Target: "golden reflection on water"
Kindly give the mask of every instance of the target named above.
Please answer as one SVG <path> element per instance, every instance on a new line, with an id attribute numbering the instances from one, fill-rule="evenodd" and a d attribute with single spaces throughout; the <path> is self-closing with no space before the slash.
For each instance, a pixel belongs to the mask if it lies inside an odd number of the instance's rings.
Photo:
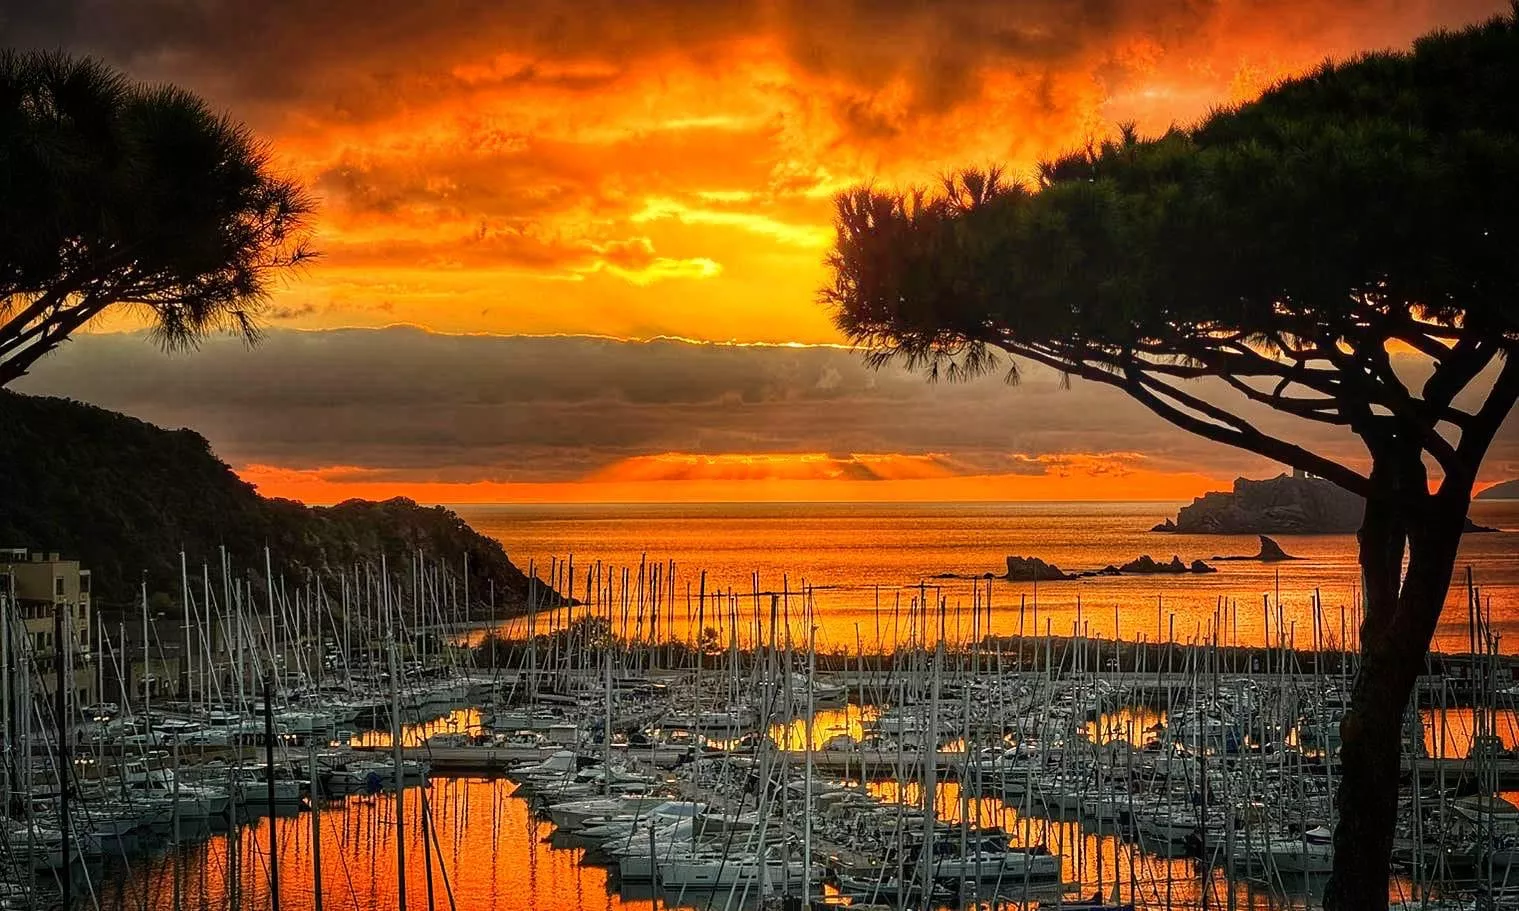
<path id="1" fill-rule="evenodd" d="M 509 780 L 436 780 L 426 788 L 434 832 L 430 867 L 423 844 L 422 789 L 410 788 L 404 794 L 407 907 L 426 908 L 430 873 L 434 907 L 486 911 L 551 911 L 726 907 L 726 892 L 677 896 L 649 890 L 621 892 L 605 868 L 584 862 L 584 850 L 551 844 L 552 825 L 534 817 Z M 952 825 L 963 819 L 1004 829 L 1016 846 L 1043 846 L 1063 858 L 1063 879 L 1081 896 L 1110 895 L 1115 884 L 1122 899 L 1150 907 L 1189 909 L 1230 907 L 1252 909 L 1307 908 L 1306 890 L 1322 884 L 1288 882 L 1286 891 L 1240 880 L 1231 884 L 1222 871 L 1204 869 L 1191 857 L 1162 857 L 1093 824 L 1047 818 L 1005 800 L 963 794 L 955 781 L 944 781 L 935 787 L 937 816 Z M 109 911 L 173 911 L 177 909 L 256 908 L 269 906 L 268 819 L 261 819 L 234 836 L 217 833 L 170 853 L 112 866 L 95 884 L 100 907 Z M 384 911 L 398 906 L 394 794 L 382 794 L 335 801 L 320 812 L 322 907 L 336 911 Z M 311 814 L 277 818 L 281 906 L 292 911 L 315 911 Z M 921 807 L 922 784 L 878 781 L 867 784 L 870 793 L 886 801 Z M 1023 896 L 1005 891 L 1001 908 L 1017 903 Z M 1399 882 L 1394 892 L 1406 896 L 1406 883 Z"/>
<path id="2" fill-rule="evenodd" d="M 1082 725 L 1079 731 L 1087 738 L 1104 745 L 1113 742 L 1126 742 L 1134 746 L 1141 746 L 1153 739 L 1157 731 L 1165 725 L 1167 718 L 1166 711 L 1144 706 L 1126 706 L 1115 711 L 1099 714 L 1097 718 Z"/>
<path id="3" fill-rule="evenodd" d="M 608 890 L 609 874 L 600 866 L 583 864 L 584 850 L 550 845 L 551 824 L 533 818 L 525 801 L 512 795 L 515 786 L 507 781 L 435 780 L 427 790 L 435 834 L 431 862 L 433 906 L 483 911 L 567 911 L 590 908 L 637 911 L 672 905 L 672 896 L 626 898 Z M 1152 906 L 1194 908 L 1225 906 L 1227 882 L 1219 871 L 1201 871 L 1191 858 L 1164 858 L 1142 852 L 1115 835 L 1086 831 L 1079 824 L 1022 814 L 1013 805 L 991 798 L 962 799 L 954 781 L 937 786 L 939 817 L 957 823 L 965 810 L 979 824 L 1001 826 L 1018 845 L 1042 845 L 1064 857 L 1064 878 L 1084 895 L 1110 894 L 1115 881 L 1123 898 Z M 173 911 L 178 908 L 228 908 L 269 906 L 268 819 L 262 819 L 234 838 L 222 833 L 179 851 L 134 864 L 97 884 L 101 908 L 110 911 Z M 320 813 L 323 907 L 337 911 L 379 911 L 398 907 L 394 794 L 349 798 Z M 311 820 L 308 814 L 277 819 L 281 907 L 295 911 L 315 909 Z M 429 871 L 422 841 L 421 790 L 407 789 L 404 800 L 407 907 L 427 907 Z M 1237 883 L 1235 898 L 1240 908 L 1304 907 L 1304 900 Z M 728 896 L 686 895 L 679 906 L 722 908 Z M 889 801 L 898 799 L 895 782 L 873 782 L 869 792 Z M 901 795 L 908 804 L 919 805 L 922 786 L 908 784 Z"/>
<path id="4" fill-rule="evenodd" d="M 407 724 L 402 726 L 402 746 L 407 747 L 418 747 L 424 745 L 427 739 L 435 734 L 448 733 L 479 734 L 482 729 L 482 712 L 476 708 L 457 708 L 444 715 L 419 723 Z M 370 730 L 356 733 L 348 741 L 353 746 L 382 748 L 391 746 L 393 742 L 390 730 Z"/>
<path id="5" fill-rule="evenodd" d="M 535 818 L 510 782 L 436 779 L 427 788 L 435 833 L 431 869 L 435 908 L 455 907 L 472 911 L 569 911 L 573 909 L 651 909 L 670 904 L 668 895 L 608 892 L 610 876 L 603 867 L 583 863 L 584 850 L 550 845 L 551 825 Z M 936 814 L 947 823 L 969 820 L 1002 828 L 1017 846 L 1041 845 L 1062 856 L 1065 880 L 1081 895 L 1110 894 L 1115 882 L 1123 899 L 1152 907 L 1191 908 L 1236 906 L 1240 908 L 1296 908 L 1310 905 L 1301 884 L 1289 883 L 1287 892 L 1241 881 L 1231 884 L 1220 870 L 1204 870 L 1191 858 L 1159 856 L 1090 823 L 1053 819 L 1007 800 L 963 794 L 952 779 L 936 785 Z M 262 819 L 234 836 L 221 832 L 167 854 L 112 865 L 93 885 L 102 908 L 141 911 L 269 906 L 268 819 Z M 323 907 L 336 911 L 379 911 L 397 908 L 394 794 L 349 797 L 321 811 Z M 303 814 L 278 819 L 282 908 L 315 911 L 311 816 Z M 411 788 L 404 795 L 408 907 L 425 907 L 429 878 L 422 838 L 421 789 Z M 1435 756 L 1438 737 L 1445 756 L 1463 756 L 1469 750 L 1476 716 L 1468 709 L 1424 710 L 1426 748 Z M 1130 706 L 1087 723 L 1088 736 L 1141 743 L 1147 728 L 1166 719 L 1162 711 Z M 840 732 L 859 740 L 879 710 L 851 705 L 817 711 L 810 728 L 815 749 Z M 443 717 L 404 728 L 404 744 L 415 746 L 434 733 L 478 731 L 481 717 L 478 709 L 457 709 Z M 869 792 L 887 801 L 921 806 L 921 783 L 868 782 Z M 803 718 L 772 726 L 773 741 L 787 749 L 802 749 L 810 725 Z M 1519 713 L 1506 710 L 1496 714 L 1495 732 L 1507 748 L 1519 744 Z M 369 732 L 355 736 L 353 743 L 381 747 L 390 744 L 388 732 Z M 1408 895 L 1407 883 L 1399 881 L 1394 894 Z"/>
<path id="6" fill-rule="evenodd" d="M 1178 908 L 1227 907 L 1231 887 L 1236 908 L 1306 908 L 1310 903 L 1305 895 L 1271 891 L 1260 885 L 1237 880 L 1232 885 L 1222 869 L 1206 869 L 1193 857 L 1167 857 L 1144 849 L 1110 831 L 1094 831 L 1094 823 L 1048 818 L 998 798 L 966 796 L 964 801 L 958 783 L 951 781 L 936 784 L 936 817 L 953 825 L 967 818 L 974 824 L 1000 827 L 1017 847 L 1041 846 L 1063 857 L 1063 880 L 1083 898 L 1099 893 L 1109 899 L 1116 884 L 1122 900 L 1152 907 Z M 910 783 L 900 790 L 895 782 L 871 782 L 869 792 L 891 803 L 901 799 L 909 806 L 922 807 L 922 783 Z M 1046 900 L 1040 907 L 1055 905 Z"/>
<path id="7" fill-rule="evenodd" d="M 813 720 L 810 726 L 812 748 L 819 751 L 831 737 L 846 733 L 852 740 L 859 741 L 865 736 L 865 729 L 879 717 L 881 711 L 873 706 L 862 707 L 851 704 L 843 708 L 815 710 Z M 771 725 L 770 738 L 779 748 L 787 750 L 803 750 L 807 746 L 809 725 L 806 718 L 796 718 L 787 722 Z"/>
<path id="8" fill-rule="evenodd" d="M 1420 711 L 1424 734 L 1424 747 L 1430 757 L 1463 758 L 1469 754 L 1477 729 L 1477 712 L 1469 708 L 1449 708 L 1444 710 L 1428 709 Z M 1506 749 L 1515 749 L 1519 744 L 1519 713 L 1512 710 L 1500 710 L 1493 713 L 1492 731 Z"/>
<path id="9" fill-rule="evenodd" d="M 450 889 L 457 908 L 472 911 L 574 911 L 585 908 L 652 909 L 653 900 L 625 900 L 607 892 L 608 872 L 600 866 L 582 865 L 583 850 L 554 848 L 545 840 L 552 826 L 531 816 L 525 801 L 510 795 L 516 786 L 507 781 L 434 780 L 428 788 L 430 811 L 436 835 L 431 866 L 434 906 L 448 909 Z M 320 812 L 323 906 L 334 911 L 376 911 L 398 908 L 394 794 L 349 798 Z M 220 833 L 179 852 L 183 908 L 229 908 L 229 889 L 239 897 L 238 908 L 268 907 L 269 892 L 268 855 L 269 819 L 243 829 L 239 838 Z M 104 877 L 97 885 L 104 910 L 174 911 L 175 854 L 133 861 L 129 870 Z M 309 813 L 277 819 L 281 907 L 293 911 L 313 910 L 312 829 Z M 428 868 L 424 862 L 421 791 L 413 787 L 404 793 L 407 907 L 427 908 Z"/>

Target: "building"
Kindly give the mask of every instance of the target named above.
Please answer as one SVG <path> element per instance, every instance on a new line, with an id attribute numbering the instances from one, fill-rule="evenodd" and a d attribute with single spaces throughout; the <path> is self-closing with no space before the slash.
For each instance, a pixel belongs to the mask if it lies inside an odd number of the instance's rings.
<path id="1" fill-rule="evenodd" d="M 31 552 L 23 548 L 0 548 L 0 676 L 4 676 L 4 693 L 16 693 L 28 686 L 41 712 L 52 712 L 58 663 L 62 659 L 65 677 L 69 682 L 71 708 L 75 711 L 98 700 L 96 661 L 91 649 L 94 615 L 91 603 L 90 571 L 75 560 L 62 559 L 58 553 Z M 58 635 L 60 618 L 63 631 L 61 642 Z M 21 704 L 18 699 L 12 703 L 12 711 Z"/>

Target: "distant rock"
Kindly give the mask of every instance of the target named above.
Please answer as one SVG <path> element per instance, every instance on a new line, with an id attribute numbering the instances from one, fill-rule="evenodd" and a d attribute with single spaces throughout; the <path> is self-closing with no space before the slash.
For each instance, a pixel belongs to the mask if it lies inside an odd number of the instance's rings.
<path id="1" fill-rule="evenodd" d="M 1060 570 L 1057 566 L 1048 563 L 1036 557 L 1008 556 L 1007 561 L 1007 572 L 1004 578 L 1010 581 L 1063 581 L 1073 578 Z"/>
<path id="2" fill-rule="evenodd" d="M 1174 521 L 1169 519 L 1153 527 L 1152 531 L 1187 534 L 1351 534 L 1359 528 L 1365 506 L 1362 498 L 1326 480 L 1284 474 L 1267 480 L 1236 479 L 1230 492 L 1209 492 L 1180 510 Z M 1468 521 L 1465 532 L 1495 531 Z"/>
<path id="3" fill-rule="evenodd" d="M 1260 547 L 1258 553 L 1254 555 L 1239 555 L 1213 556 L 1214 561 L 1243 561 L 1276 562 L 1296 560 L 1300 558 L 1286 553 L 1276 541 L 1266 535 L 1259 535 Z"/>
<path id="4" fill-rule="evenodd" d="M 1519 499 L 1519 479 L 1513 479 L 1493 485 L 1476 495 L 1475 499 L 1486 500 L 1513 499 Z"/>
<path id="5" fill-rule="evenodd" d="M 1255 559 L 1264 562 L 1276 562 L 1300 559 L 1294 556 L 1287 554 L 1275 540 L 1265 535 L 1259 536 L 1260 549 Z"/>
<path id="6" fill-rule="evenodd" d="M 1200 559 L 1192 561 L 1190 568 L 1190 572 L 1198 574 L 1215 573 L 1219 571 L 1215 567 L 1211 566 Z"/>

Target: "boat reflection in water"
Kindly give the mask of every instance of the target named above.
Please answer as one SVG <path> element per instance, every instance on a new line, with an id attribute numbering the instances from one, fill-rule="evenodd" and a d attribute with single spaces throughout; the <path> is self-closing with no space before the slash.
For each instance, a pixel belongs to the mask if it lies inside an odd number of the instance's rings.
<path id="1" fill-rule="evenodd" d="M 587 861 L 585 848 L 550 837 L 554 824 L 537 816 L 509 780 L 434 779 L 427 788 L 436 839 L 431 851 L 432 907 L 492 911 L 576 911 L 582 909 L 722 908 L 760 905 L 758 889 L 740 890 L 657 887 L 647 882 L 621 884 L 607 869 Z M 233 830 L 186 832 L 181 848 L 107 863 L 91 875 L 100 908 L 139 911 L 269 907 L 268 817 Z M 1133 849 L 1115 835 L 1083 831 L 1080 824 L 1023 816 L 1001 800 L 970 799 L 972 817 L 986 825 L 1001 824 L 1017 843 L 1046 844 L 1063 859 L 1067 882 L 1111 883 L 1116 875 L 1145 882 L 1158 906 L 1195 907 L 1210 890 L 1208 905 L 1225 903 L 1223 875 L 1201 883 L 1190 858 L 1160 858 Z M 330 910 L 396 908 L 395 796 L 387 793 L 336 800 L 321 812 L 322 907 Z M 307 814 L 292 812 L 274 819 L 278 832 L 281 909 L 315 909 L 311 823 Z M 428 908 L 429 879 L 422 837 L 421 790 L 409 787 L 404 795 L 408 907 Z M 1240 888 L 1237 907 L 1291 907 L 1305 904 Z M 945 821 L 957 821 L 962 804 L 955 784 L 940 785 L 938 806 Z M 896 784 L 877 781 L 868 790 L 883 799 L 896 800 Z M 1022 905 L 1021 890 L 1003 888 L 998 905 Z M 915 784 L 901 796 L 909 805 L 922 799 Z M 1029 895 L 1052 906 L 1054 896 L 1047 890 Z M 895 898 L 882 895 L 880 900 L 895 906 Z M 86 895 L 76 907 L 91 907 Z"/>

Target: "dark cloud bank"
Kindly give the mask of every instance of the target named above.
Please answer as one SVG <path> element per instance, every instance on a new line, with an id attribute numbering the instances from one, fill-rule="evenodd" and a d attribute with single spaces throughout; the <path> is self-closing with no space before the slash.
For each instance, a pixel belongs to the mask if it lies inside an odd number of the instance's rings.
<path id="1" fill-rule="evenodd" d="M 1271 464 L 1174 429 L 1113 390 L 1079 381 L 1064 389 L 1056 374 L 1029 366 L 1016 387 L 993 375 L 966 383 L 931 383 L 897 369 L 869 371 L 856 353 L 838 348 L 737 346 L 664 340 L 636 342 L 580 337 L 455 336 L 394 327 L 381 330 L 275 331 L 255 350 L 227 337 L 210 340 L 195 354 L 165 356 L 139 335 L 87 335 L 73 340 L 16 386 L 20 391 L 73 397 L 172 427 L 189 426 L 205 434 L 229 462 L 299 468 L 347 465 L 386 470 L 398 480 L 552 481 L 580 478 L 627 457 L 661 452 L 714 453 L 803 452 L 941 454 L 945 463 L 966 474 L 1043 470 L 1028 459 L 1069 453 L 1140 452 L 1154 469 L 1203 471 L 1221 476 L 1272 471 Z M 1356 442 L 1273 414 L 1258 413 L 1261 428 L 1307 441 L 1336 456 L 1354 458 Z M 1487 477 L 1519 473 L 1519 421 L 1509 420 L 1489 460 Z"/>

